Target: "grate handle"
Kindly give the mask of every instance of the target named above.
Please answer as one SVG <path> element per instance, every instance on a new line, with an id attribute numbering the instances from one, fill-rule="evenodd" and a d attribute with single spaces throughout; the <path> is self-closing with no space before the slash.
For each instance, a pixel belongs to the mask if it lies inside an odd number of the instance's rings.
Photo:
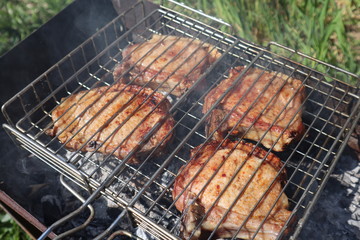
<path id="1" fill-rule="evenodd" d="M 82 224 L 65 232 L 64 232 L 57 236 L 54 240 L 61 239 L 83 229 L 88 226 L 88 225 L 92 220 L 94 217 L 95 213 L 94 209 L 91 204 L 86 205 L 90 211 L 90 214 L 86 221 Z M 38 239 L 41 240 L 41 239 L 45 239 L 50 232 L 57 227 L 64 223 L 64 222 L 68 220 L 68 216 L 65 216 L 51 225 Z M 85 199 L 78 193 L 72 188 L 70 186 L 68 183 L 66 183 L 63 175 L 60 175 L 60 181 L 62 185 L 80 201 L 83 203 L 85 202 Z"/>

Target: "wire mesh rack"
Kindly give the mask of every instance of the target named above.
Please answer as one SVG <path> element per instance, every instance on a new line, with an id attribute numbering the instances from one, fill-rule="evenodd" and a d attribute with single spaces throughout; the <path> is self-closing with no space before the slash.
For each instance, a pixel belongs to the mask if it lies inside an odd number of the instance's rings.
<path id="1" fill-rule="evenodd" d="M 360 102 L 359 77 L 355 75 L 275 43 L 271 43 L 266 47 L 261 47 L 226 33 L 229 27 L 226 23 L 180 4 L 174 3 L 172 8 L 162 7 L 151 9 L 142 1 L 138 1 L 34 81 L 5 104 L 2 109 L 8 123 L 3 126 L 19 145 L 32 153 L 78 185 L 91 193 L 90 197 L 83 201 L 82 207 L 68 216 L 65 220 L 74 216 L 84 209 L 100 194 L 106 197 L 133 215 L 136 223 L 159 239 L 177 239 L 183 215 L 175 208 L 172 193 L 174 181 L 181 167 L 187 164 L 190 151 L 202 143 L 210 141 L 205 131 L 207 115 L 202 113 L 205 96 L 224 79 L 229 78 L 229 69 L 243 65 L 247 69 L 256 68 L 283 74 L 301 80 L 306 93 L 302 108 L 302 119 L 306 129 L 305 133 L 299 141 L 289 146 L 287 150 L 277 154 L 282 161 L 287 172 L 287 179 L 283 189 L 289 199 L 291 214 L 279 237 L 283 235 L 290 238 L 296 237 L 349 138 L 360 117 Z M 54 137 L 49 137 L 46 133 L 52 126 L 51 114 L 64 98 L 81 91 L 93 89 L 100 86 L 110 86 L 114 84 L 113 69 L 123 61 L 122 52 L 127 46 L 148 40 L 153 34 L 168 35 L 198 39 L 213 46 L 213 50 L 221 52 L 221 57 L 205 71 L 189 90 L 182 97 L 167 96 L 172 105 L 168 112 L 175 118 L 174 138 L 164 154 L 158 156 L 155 149 L 138 164 L 129 163 L 130 156 L 123 159 L 94 152 L 70 151 Z M 198 87 L 206 81 L 207 87 L 198 92 Z M 57 227 L 60 222 L 49 228 L 45 235 Z M 135 236 L 126 232 L 119 231 L 115 234 Z M 100 239 L 113 228 L 109 227 L 109 231 L 99 236 Z M 354 81 L 357 85 L 347 84 Z M 290 233 L 285 230 L 291 228 Z M 121 215 L 114 222 L 120 219 Z"/>

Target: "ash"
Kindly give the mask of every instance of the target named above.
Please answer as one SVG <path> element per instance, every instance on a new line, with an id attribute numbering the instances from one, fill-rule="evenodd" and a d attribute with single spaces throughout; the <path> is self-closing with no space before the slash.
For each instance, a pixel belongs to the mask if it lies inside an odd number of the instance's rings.
<path id="1" fill-rule="evenodd" d="M 352 239 L 360 239 L 360 184 L 359 180 L 360 176 L 360 152 L 357 152 L 347 146 L 340 158 L 321 195 L 314 207 L 309 217 L 305 223 L 298 239 L 304 240 L 311 239 L 343 240 Z"/>
<path id="2" fill-rule="evenodd" d="M 323 191 L 313 209 L 309 217 L 305 223 L 297 239 L 306 240 L 310 239 L 333 240 L 360 239 L 360 154 L 351 148 L 347 147 L 340 158 Z M 145 239 L 152 239 L 152 237 L 140 228 L 136 228 L 134 234 Z M 134 207 L 144 212 L 148 207 L 146 201 L 138 201 Z M 111 191 L 116 191 L 124 188 L 124 185 L 119 182 L 111 186 Z M 130 180 L 128 187 L 130 189 L 135 189 L 139 183 Z M 157 211 L 153 210 L 148 217 L 154 219 L 158 219 Z M 165 174 L 160 178 L 164 183 L 170 181 L 169 177 Z M 111 200 L 106 201 L 107 206 L 111 208 L 117 206 Z M 119 195 L 124 199 L 130 199 L 129 192 Z M 85 166 L 81 169 L 87 172 L 92 172 L 94 168 L 90 167 L 86 168 Z M 99 173 L 98 177 L 102 180 L 106 178 L 106 173 Z M 175 219 L 169 219 L 169 221 L 161 224 L 175 224 Z"/>
<path id="3" fill-rule="evenodd" d="M 156 165 L 145 163 L 145 167 L 141 168 L 138 166 L 133 166 L 125 163 L 115 178 L 115 180 L 107 187 L 111 192 L 117 194 L 116 198 L 120 198 L 123 204 L 129 204 L 136 197 L 139 192 L 158 168 Z M 163 206 L 156 204 L 153 207 L 154 202 L 163 192 L 166 185 L 173 180 L 174 176 L 164 171 L 156 181 L 157 184 L 151 184 L 132 205 L 132 207 L 144 214 L 149 218 L 155 221 L 161 221 L 158 223 L 167 228 L 176 229 L 180 227 L 177 217 L 170 213 L 164 213 Z M 93 179 L 102 184 L 109 176 L 121 161 L 111 157 L 104 160 L 104 155 L 97 153 L 92 153 L 88 152 L 79 162 L 81 171 Z M 172 198 L 169 192 L 162 197 L 162 204 L 168 205 L 172 204 Z M 105 204 L 108 208 L 117 208 L 119 207 L 118 203 L 114 203 L 111 199 L 104 198 Z M 137 228 L 135 235 L 140 236 L 144 239 L 153 239 L 149 236 L 144 238 L 144 234 L 141 228 Z M 174 165 L 169 167 L 170 169 L 174 168 Z M 71 156 L 70 151 L 67 157 Z M 177 164 L 179 169 L 181 165 Z"/>
<path id="4" fill-rule="evenodd" d="M 80 202 L 68 192 L 59 182 L 59 174 L 34 156 L 15 148 L 12 141 L 2 131 L 0 135 L 2 142 L 0 148 L 2 152 L 0 174 L 0 188 L 19 203 L 33 215 L 47 226 L 78 207 Z M 347 147 L 340 158 L 323 191 L 303 227 L 297 239 L 304 240 L 314 239 L 321 240 L 335 240 L 360 239 L 360 160 L 360 152 Z M 114 203 L 101 197 L 94 204 L 97 216 L 85 230 L 75 234 L 71 239 L 89 239 L 97 235 L 109 226 L 120 213 L 121 209 L 114 207 Z M 133 224 L 131 217 L 126 217 L 118 223 L 118 228 L 128 230 L 145 239 L 150 239 L 149 235 Z M 58 233 L 84 222 L 80 215 L 79 218 L 74 219 L 66 226 L 56 229 Z M 164 175 L 162 181 L 169 181 L 169 178 Z M 85 219 L 89 215 L 85 212 Z"/>

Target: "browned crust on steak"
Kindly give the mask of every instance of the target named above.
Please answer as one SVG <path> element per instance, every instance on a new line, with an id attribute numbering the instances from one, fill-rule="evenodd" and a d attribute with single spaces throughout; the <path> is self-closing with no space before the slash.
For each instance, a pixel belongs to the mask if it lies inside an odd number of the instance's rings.
<path id="1" fill-rule="evenodd" d="M 285 170 L 281 170 L 283 165 L 280 159 L 273 154 L 244 141 L 238 143 L 227 140 L 218 148 L 220 142 L 214 141 L 198 146 L 191 151 L 191 161 L 181 169 L 179 174 L 175 180 L 172 199 L 176 200 L 175 205 L 178 210 L 183 212 L 189 205 L 188 201 L 194 200 L 194 196 L 198 196 L 196 203 L 203 207 L 207 213 L 202 222 L 201 226 L 203 230 L 213 231 L 230 206 L 235 203 L 223 220 L 216 232 L 217 236 L 223 238 L 234 237 L 240 225 L 245 225 L 235 237 L 246 239 L 252 238 L 260 226 L 260 230 L 254 239 L 275 239 L 289 218 L 291 213 L 288 209 L 288 199 L 282 191 L 282 183 L 285 178 Z M 203 189 L 203 187 L 209 181 L 207 186 Z M 238 194 L 240 198 L 235 198 Z M 245 223 L 247 216 L 249 218 Z M 228 186 L 231 179 L 233 180 Z M 223 195 L 219 195 L 223 191 Z M 254 175 L 252 179 L 249 178 Z"/>
<path id="2" fill-rule="evenodd" d="M 281 151 L 285 150 L 286 146 L 303 135 L 305 129 L 301 117 L 301 112 L 302 102 L 304 101 L 305 89 L 301 81 L 287 76 L 283 74 L 265 71 L 255 68 L 250 68 L 233 88 L 215 108 L 210 114 L 207 123 L 207 133 L 209 134 L 215 130 L 214 139 L 221 140 L 228 131 L 234 127 L 234 131 L 229 134 L 234 135 L 241 135 L 247 131 L 244 137 L 253 140 L 258 141 L 263 138 L 261 142 L 265 147 L 271 148 L 274 143 L 273 150 L 277 151 Z M 245 67 L 236 67 L 230 71 L 230 75 L 228 79 L 223 80 L 218 86 L 211 90 L 205 98 L 203 109 L 203 113 L 207 113 L 210 109 L 226 90 L 233 84 Z M 221 122 L 228 113 L 229 117 L 221 125 Z M 250 87 L 250 92 L 246 92 Z M 256 84 L 252 85 L 256 80 Z"/>
<path id="3" fill-rule="evenodd" d="M 238 142 L 234 142 L 227 139 L 220 146 L 220 141 L 212 141 L 205 144 L 200 145 L 191 150 L 190 159 L 192 159 L 190 163 L 185 167 L 180 170 L 181 174 L 178 175 L 175 181 L 173 195 L 174 199 L 181 192 L 184 187 L 183 183 L 188 182 L 193 176 L 186 170 L 195 166 L 202 168 L 205 162 L 200 162 L 196 159 L 201 158 L 206 159 L 210 158 L 217 151 L 228 149 L 235 150 L 235 149 L 243 151 L 250 154 L 251 152 L 251 156 L 261 159 L 265 159 L 263 164 L 270 164 L 276 171 L 280 171 L 283 165 L 280 159 L 274 154 L 270 152 L 270 153 L 261 148 L 255 146 L 251 143 L 246 142 L 242 141 Z M 175 204 L 178 210 L 183 211 L 184 207 L 186 204 L 186 198 L 183 193 Z M 282 181 L 286 179 L 286 173 L 284 169 L 279 177 Z M 223 160 L 226 161 L 225 157 Z"/>
<path id="4" fill-rule="evenodd" d="M 162 36 L 154 34 L 151 39 L 145 42 L 128 46 L 123 52 L 123 62 L 115 67 L 113 74 L 115 80 L 120 78 L 124 81 L 132 80 L 134 84 L 143 85 L 155 89 L 168 92 L 178 97 L 185 93 L 194 83 L 200 76 L 216 59 L 220 57 L 220 53 L 209 44 L 193 39 L 167 35 Z M 130 79 L 121 78 L 124 72 L 130 69 Z"/>
<path id="5" fill-rule="evenodd" d="M 80 92 L 72 95 L 62 100 L 61 104 L 54 109 L 52 113 L 52 119 L 54 122 L 54 127 L 46 132 L 52 136 L 57 136 L 60 141 L 69 149 L 85 151 L 95 151 L 107 154 L 112 154 L 120 158 L 124 158 L 133 150 L 139 147 L 140 143 L 154 126 L 159 123 L 163 123 L 146 142 L 138 150 L 130 162 L 136 162 L 138 156 L 148 152 L 158 146 L 160 151 L 172 137 L 172 130 L 174 126 L 174 120 L 168 112 L 171 105 L 165 97 L 160 93 L 155 92 L 151 89 L 134 85 L 116 84 L 110 87 L 106 86 Z"/>

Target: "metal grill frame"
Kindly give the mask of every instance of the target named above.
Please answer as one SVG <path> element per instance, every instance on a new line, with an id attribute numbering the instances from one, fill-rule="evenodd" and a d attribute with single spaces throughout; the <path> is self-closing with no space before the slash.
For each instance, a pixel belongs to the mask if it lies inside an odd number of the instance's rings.
<path id="1" fill-rule="evenodd" d="M 162 7 L 146 15 L 143 1 L 139 1 L 108 24 L 7 102 L 3 106 L 2 110 L 9 123 L 4 125 L 5 130 L 19 145 L 35 155 L 79 186 L 89 191 L 92 195 L 84 201 L 80 208 L 49 228 L 43 235 L 44 237 L 64 221 L 75 216 L 89 206 L 94 199 L 101 194 L 125 209 L 114 222 L 119 221 L 125 212 L 131 212 L 138 224 L 157 237 L 164 239 L 178 239 L 174 227 L 170 229 L 162 224 L 162 219 L 175 217 L 178 225 L 182 217 L 176 212 L 173 203 L 164 204 L 160 201 L 169 200 L 173 181 L 178 172 L 168 168 L 174 160 L 186 165 L 187 158 L 177 152 L 187 152 L 181 148 L 192 149 L 197 145 L 210 139 L 204 135 L 203 127 L 208 113 L 204 115 L 200 114 L 204 97 L 218 82 L 227 77 L 226 71 L 218 73 L 205 93 L 195 98 L 190 96 L 197 85 L 220 65 L 224 64 L 227 69 L 239 64 L 271 70 L 278 68 L 277 72 L 290 72 L 290 76 L 300 75 L 308 92 L 305 104 L 316 105 L 314 112 L 305 108 L 304 115 L 312 121 L 306 122 L 309 136 L 313 130 L 318 133 L 310 138 L 306 135 L 285 154 L 280 157 L 290 172 L 283 191 L 287 191 L 289 186 L 296 189 L 289 198 L 292 205 L 293 216 L 303 220 L 297 222 L 291 238 L 296 238 L 326 182 L 360 117 L 359 80 L 358 76 L 275 43 L 271 43 L 265 48 L 256 45 L 218 30 L 219 26 L 229 28 L 226 23 L 185 6 L 171 1 L 174 5 L 171 9 Z M 61 98 L 83 89 L 90 89 L 99 83 L 107 86 L 112 83 L 109 77 L 115 64 L 119 63 L 119 56 L 126 45 L 133 42 L 132 37 L 138 36 L 145 40 L 152 34 L 158 32 L 196 38 L 214 45 L 223 55 L 200 78 L 191 89 L 181 97 L 175 100 L 170 111 L 177 119 L 177 128 L 184 129 L 185 134 L 175 140 L 178 144 L 162 163 L 152 163 L 157 169 L 149 175 L 142 170 L 145 163 L 152 162 L 148 159 L 137 167 L 126 163 L 130 156 L 109 170 L 104 162 L 96 163 L 98 155 L 90 153 L 91 157 L 81 152 L 69 153 L 64 148 L 59 148 L 55 138 L 50 141 L 44 134 L 44 127 L 49 127 L 48 122 L 44 126 L 40 123 L 50 116 L 52 108 L 59 104 Z M 119 194 L 139 176 L 147 180 L 138 187 L 132 187 L 136 193 L 129 199 L 125 199 Z M 126 21 L 137 11 L 142 11 L 143 18 L 136 20 L 132 28 L 126 29 Z M 154 200 L 148 192 L 154 183 L 162 191 Z M 151 202 L 149 209 L 140 210 L 135 204 L 144 199 Z M 149 216 L 156 207 L 163 210 L 162 217 L 155 219 Z M 352 86 L 338 79 L 343 77 L 353 79 L 358 82 L 357 86 Z M 132 177 L 125 182 L 120 177 L 126 170 L 133 172 Z M 160 179 L 166 173 L 172 177 L 165 186 Z M 90 175 L 86 170 L 86 163 L 96 167 Z M 118 181 L 123 186 L 120 192 L 113 188 Z M 97 238 L 107 235 L 115 227 L 109 225 L 109 229 Z M 107 178 L 96 178 L 95 171 L 99 171 Z M 31 117 L 40 113 L 41 118 L 35 122 Z M 330 113 L 330 117 L 325 119 L 322 112 Z M 18 117 L 19 105 L 24 115 Z M 303 152 L 301 145 L 310 146 Z M 74 90 L 70 84 L 77 83 Z M 30 97 L 36 104 L 27 101 Z M 320 95 L 322 100 L 313 99 Z M 53 86 L 55 80 L 61 83 Z M 108 156 L 105 162 L 112 162 Z M 295 157 L 301 161 L 291 161 Z M 316 155 L 309 152 L 315 149 Z M 323 138 L 327 141 L 319 143 Z M 283 234 L 287 226 L 282 229 Z M 46 104 L 50 102 L 51 108 Z M 237 80 L 241 79 L 242 73 Z"/>

